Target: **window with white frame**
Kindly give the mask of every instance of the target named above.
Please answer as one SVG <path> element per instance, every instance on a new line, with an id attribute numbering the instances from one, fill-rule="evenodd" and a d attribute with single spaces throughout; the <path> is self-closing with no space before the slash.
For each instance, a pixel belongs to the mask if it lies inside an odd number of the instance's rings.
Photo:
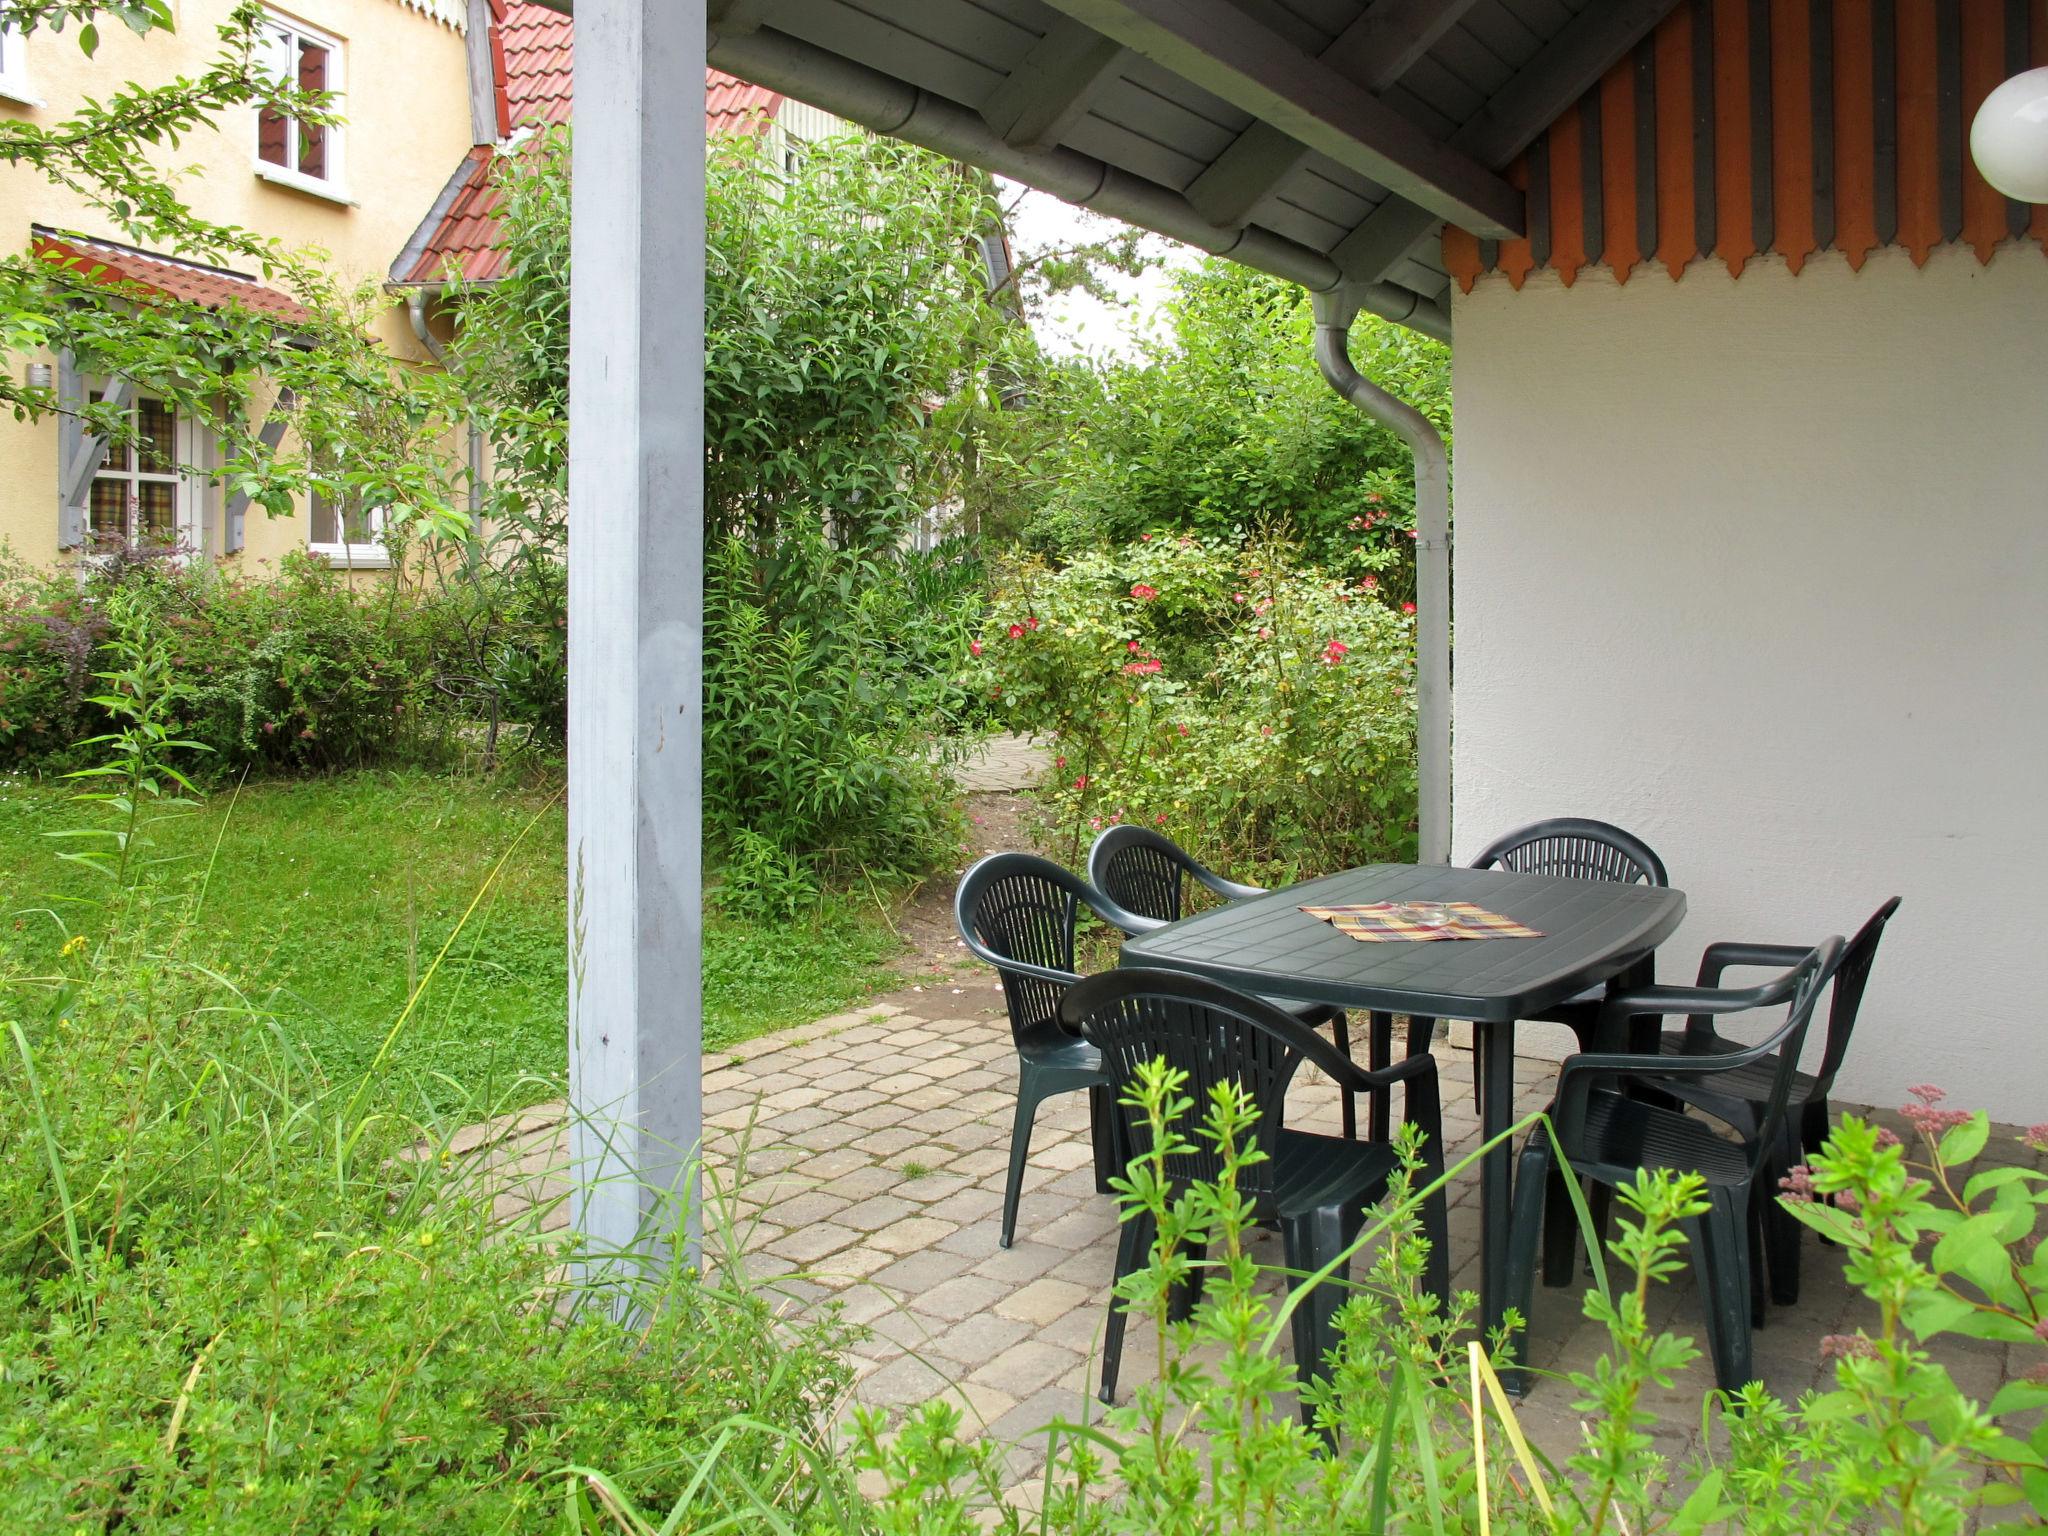
<path id="1" fill-rule="evenodd" d="M 255 171 L 265 178 L 334 197 L 345 197 L 343 138 L 339 125 L 307 122 L 266 105 L 257 110 Z M 336 105 L 344 87 L 342 45 L 336 40 L 274 13 L 265 18 L 265 70 L 286 87 L 307 92 L 327 92 Z"/>
<path id="2" fill-rule="evenodd" d="M 389 554 L 383 539 L 386 517 L 384 509 L 359 505 L 351 498 L 336 500 L 316 491 L 309 495 L 309 551 L 335 565 L 379 568 L 389 566 Z"/>
<path id="3" fill-rule="evenodd" d="M 31 89 L 27 65 L 27 38 L 14 24 L 0 22 L 0 97 L 28 105 L 42 105 Z"/>
<path id="4" fill-rule="evenodd" d="M 102 547 L 120 544 L 166 546 L 197 543 L 197 495 L 188 467 L 194 461 L 195 427 L 171 403 L 145 393 L 132 397 L 122 411 L 128 431 L 108 438 L 104 463 L 92 480 L 87 508 L 87 526 L 91 540 Z M 104 386 L 93 388 L 94 399 L 104 398 Z"/>

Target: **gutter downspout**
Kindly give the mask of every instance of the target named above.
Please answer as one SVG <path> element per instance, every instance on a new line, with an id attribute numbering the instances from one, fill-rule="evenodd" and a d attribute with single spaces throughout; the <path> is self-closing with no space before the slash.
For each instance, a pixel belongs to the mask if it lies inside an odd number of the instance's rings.
<path id="1" fill-rule="evenodd" d="M 445 371 L 449 365 L 446 350 L 433 336 L 427 321 L 426 306 L 429 299 L 441 297 L 446 290 L 440 285 L 414 287 L 408 290 L 406 298 L 407 315 L 414 335 L 434 362 Z M 471 535 L 473 540 L 478 537 L 477 520 L 481 514 L 482 438 L 473 418 L 464 421 L 469 482 L 468 509 L 471 516 Z"/>
<path id="2" fill-rule="evenodd" d="M 1314 295 L 1315 357 L 1326 382 L 1360 411 L 1396 432 L 1410 448 L 1414 458 L 1417 583 L 1418 803 L 1419 858 L 1422 863 L 1449 863 L 1451 795 L 1449 461 L 1443 437 L 1421 412 L 1363 377 L 1351 361 L 1348 345 L 1350 324 L 1361 306 L 1347 285 Z"/>

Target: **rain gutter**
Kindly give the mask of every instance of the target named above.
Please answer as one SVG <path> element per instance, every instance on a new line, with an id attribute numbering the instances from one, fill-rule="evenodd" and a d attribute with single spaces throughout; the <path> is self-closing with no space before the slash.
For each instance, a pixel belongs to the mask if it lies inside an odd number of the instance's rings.
<path id="1" fill-rule="evenodd" d="M 1349 331 L 1359 307 L 1372 308 L 1347 286 L 1314 294 L 1316 360 L 1326 381 L 1361 412 L 1395 432 L 1408 446 L 1414 459 L 1416 556 L 1419 858 L 1422 863 L 1448 863 L 1450 852 L 1451 766 L 1449 456 L 1442 435 L 1419 410 L 1365 378 L 1350 360 Z"/>

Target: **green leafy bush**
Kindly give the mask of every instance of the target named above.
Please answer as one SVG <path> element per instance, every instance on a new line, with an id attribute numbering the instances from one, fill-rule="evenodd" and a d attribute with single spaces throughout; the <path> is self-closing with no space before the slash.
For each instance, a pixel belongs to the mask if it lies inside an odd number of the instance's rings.
<path id="1" fill-rule="evenodd" d="M 1293 285 L 1218 258 L 1176 275 L 1168 338 L 1148 342 L 1135 360 L 1051 371 L 1033 410 L 1055 424 L 1031 464 L 1040 505 L 1022 530 L 1026 544 L 1055 558 L 1156 533 L 1192 533 L 1216 541 L 1264 532 L 1294 542 L 1324 566 L 1370 554 L 1398 599 L 1412 595 L 1412 458 L 1400 440 L 1331 391 L 1313 360 L 1310 296 Z M 1449 349 L 1384 321 L 1362 317 L 1351 335 L 1359 367 L 1449 430 Z"/>
<path id="2" fill-rule="evenodd" d="M 1291 547 L 1271 542 L 1244 547 L 1182 534 L 1141 538 L 1116 550 L 1082 554 L 1058 570 L 1029 559 L 1003 573 L 989 620 L 974 643 L 975 677 L 1013 728 L 1050 737 L 1057 759 L 1041 797 L 1071 852 L 1094 829 L 1118 821 L 1158 825 L 1219 867 L 1279 877 L 1414 855 L 1415 782 L 1412 623 L 1369 587 L 1302 564 Z"/>
<path id="3" fill-rule="evenodd" d="M 922 604 L 899 558 L 849 553 L 800 523 L 784 526 L 769 549 L 727 536 L 707 551 L 704 778 L 707 826 L 730 861 L 726 898 L 743 906 L 788 917 L 815 895 L 821 875 L 865 871 L 882 875 L 920 871 L 955 847 L 954 812 L 935 746 L 952 725 L 958 689 L 953 668 L 918 661 L 941 644 L 957 657 L 981 606 L 974 596 L 935 610 Z"/>
<path id="4" fill-rule="evenodd" d="M 10 682 L 0 713 L 0 761 L 68 763 L 79 740 L 105 728 L 106 716 L 92 704 L 93 675 L 111 665 L 112 616 L 118 613 L 123 636 L 148 631 L 167 639 L 168 687 L 177 701 L 176 731 L 207 748 L 209 772 L 254 765 L 296 770 L 356 766 L 433 755 L 446 703 L 434 690 L 435 614 L 392 587 L 358 593 L 316 559 L 289 555 L 275 580 L 226 575 L 212 565 L 130 554 L 88 571 L 82 583 L 72 574 L 12 572 L 0 614 L 0 651 Z"/>

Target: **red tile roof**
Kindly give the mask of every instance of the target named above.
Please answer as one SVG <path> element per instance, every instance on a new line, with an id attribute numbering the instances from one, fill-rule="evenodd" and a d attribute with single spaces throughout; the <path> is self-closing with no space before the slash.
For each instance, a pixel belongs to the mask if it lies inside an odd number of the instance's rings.
<path id="1" fill-rule="evenodd" d="M 529 0 L 491 0 L 491 54 L 501 137 L 528 125 L 568 123 L 571 109 L 573 24 L 570 17 Z M 502 275 L 502 252 L 498 250 L 500 199 L 491 174 L 496 155 L 492 145 L 473 148 L 392 270 L 393 281 L 404 284 L 443 282 L 452 268 L 472 281 L 490 281 Z M 753 132 L 780 111 L 783 95 L 706 68 L 706 125 L 708 134 Z"/>
<path id="2" fill-rule="evenodd" d="M 32 252 L 37 258 L 65 267 L 89 282 L 124 287 L 137 298 L 165 297 L 216 309 L 230 305 L 288 322 L 307 320 L 309 312 L 293 298 L 246 275 L 219 268 L 139 252 L 130 248 L 36 229 L 32 235 Z"/>
<path id="3" fill-rule="evenodd" d="M 492 0 L 491 49 L 497 92 L 501 136 L 531 122 L 564 123 L 569 120 L 571 104 L 573 23 L 571 17 L 528 0 Z"/>
<path id="4" fill-rule="evenodd" d="M 706 106 L 707 134 L 758 131 L 764 120 L 776 116 L 785 98 L 782 94 L 740 80 L 715 69 L 706 68 Z"/>

